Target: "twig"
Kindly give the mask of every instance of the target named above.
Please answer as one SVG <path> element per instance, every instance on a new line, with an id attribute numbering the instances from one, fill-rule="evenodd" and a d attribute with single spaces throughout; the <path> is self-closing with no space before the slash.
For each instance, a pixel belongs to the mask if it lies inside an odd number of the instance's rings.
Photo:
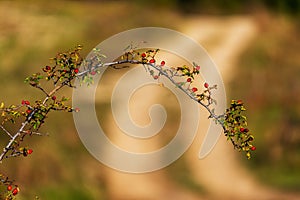
<path id="1" fill-rule="evenodd" d="M 10 132 L 5 129 L 1 124 L 0 127 L 10 138 L 14 138 L 13 137 L 10 133 Z"/>

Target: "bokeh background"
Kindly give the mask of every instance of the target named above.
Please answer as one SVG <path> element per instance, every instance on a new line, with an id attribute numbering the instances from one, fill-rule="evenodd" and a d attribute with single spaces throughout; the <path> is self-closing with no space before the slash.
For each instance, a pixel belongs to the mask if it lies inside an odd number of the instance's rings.
<path id="1" fill-rule="evenodd" d="M 207 23 L 217 30 L 219 25 L 232 17 L 249 19 L 253 21 L 257 30 L 256 35 L 239 56 L 232 69 L 232 76 L 226 85 L 228 99 L 243 99 L 248 109 L 247 114 L 250 128 L 256 138 L 257 151 L 250 161 L 246 160 L 243 155 L 236 152 L 234 158 L 239 168 L 244 169 L 259 183 L 281 194 L 290 194 L 289 198 L 297 198 L 300 190 L 300 63 L 299 55 L 300 45 L 300 0 L 249 0 L 245 1 L 231 0 L 202 1 L 192 0 L 159 0 L 145 1 L 141 0 L 97 1 L 85 1 L 0 1 L 0 73 L 1 101 L 10 104 L 17 104 L 23 99 L 34 100 L 40 96 L 39 92 L 23 83 L 24 78 L 49 63 L 49 59 L 59 51 L 67 50 L 78 44 L 84 45 L 83 56 L 101 41 L 117 33 L 133 28 L 148 26 L 156 26 L 169 28 L 180 31 L 188 24 L 201 32 L 201 23 Z M 28 158 L 8 159 L 0 165 L 0 170 L 15 179 L 21 188 L 19 199 L 34 199 L 36 195 L 41 199 L 70 199 L 74 200 L 103 199 L 153 199 L 148 196 L 138 198 L 122 196 L 122 188 L 111 189 L 110 177 L 106 173 L 107 169 L 90 155 L 81 142 L 76 132 L 71 113 L 52 113 L 41 131 L 49 133 L 49 137 L 33 137 L 25 141 L 35 152 Z M 195 199 L 211 199 L 215 196 L 205 188 L 206 183 L 200 184 L 194 178 L 190 164 L 183 157 L 162 172 L 176 187 L 194 195 Z M 206 40 L 201 44 L 210 51 L 210 47 L 223 39 L 221 35 Z M 109 107 L 103 103 L 98 105 L 104 117 Z M 156 182 L 163 188 L 173 190 L 163 183 Z M 63 95 L 70 96 L 72 91 L 66 89 Z M 173 199 L 183 199 L 175 195 Z M 120 192 L 120 196 L 116 197 L 113 195 Z M 169 199 L 163 196 L 156 199 Z M 174 119 L 174 126 L 179 122 Z M 2 137 L 1 144 L 6 144 Z M 231 51 L 230 47 L 223 52 Z"/>

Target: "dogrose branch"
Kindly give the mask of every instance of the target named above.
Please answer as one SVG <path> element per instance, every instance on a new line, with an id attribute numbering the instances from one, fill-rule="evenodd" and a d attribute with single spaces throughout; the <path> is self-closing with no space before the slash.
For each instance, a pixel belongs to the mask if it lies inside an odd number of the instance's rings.
<path id="1" fill-rule="evenodd" d="M 35 108 L 28 116 L 26 120 L 22 123 L 20 128 L 19 129 L 14 135 L 10 134 L 7 130 L 6 131 L 2 125 L 1 127 L 11 138 L 7 145 L 4 148 L 0 156 L 0 160 L 1 164 L 6 155 L 8 151 L 12 149 L 12 146 L 15 142 L 21 135 L 21 134 L 25 132 L 24 129 L 29 123 L 32 118 L 37 111 Z M 64 82 L 54 88 L 51 92 L 48 93 L 46 97 L 43 101 L 42 105 L 44 105 L 45 106 L 47 101 L 51 95 L 55 94 L 56 92 L 66 85 L 67 85 L 66 82 Z"/>
<path id="2" fill-rule="evenodd" d="M 106 63 L 101 63 L 90 68 L 90 70 L 86 70 L 79 73 L 78 74 L 77 76 L 84 76 L 91 72 L 91 71 L 96 70 L 102 67 L 108 67 L 120 65 L 125 64 L 141 64 L 145 66 L 148 66 L 153 68 L 159 72 L 159 74 L 164 76 L 170 81 L 183 92 L 193 100 L 197 102 L 206 109 L 209 113 L 209 118 L 212 118 L 219 122 L 225 132 L 226 128 L 222 120 L 220 119 L 224 117 L 223 113 L 222 115 L 218 115 L 213 112 L 213 109 L 210 108 L 211 102 L 210 102 L 206 104 L 198 99 L 194 96 L 193 96 L 191 92 L 184 88 L 176 82 L 173 77 L 177 75 L 172 75 L 168 74 L 168 72 L 163 70 L 163 69 L 154 63 L 147 63 L 142 61 L 136 60 L 121 60 L 119 61 L 112 62 Z M 215 86 L 210 88 L 212 89 L 216 87 Z M 178 75 L 181 76 L 183 75 Z"/>
<path id="3" fill-rule="evenodd" d="M 45 91 L 43 91 L 46 95 L 45 99 L 43 100 L 42 105 L 46 106 L 46 104 L 49 98 L 65 86 L 69 86 L 69 82 L 73 80 L 74 78 L 78 78 L 84 76 L 85 76 L 92 71 L 104 67 L 113 67 L 124 64 L 137 64 L 135 65 L 141 64 L 145 66 L 146 65 L 153 68 L 159 72 L 159 73 L 167 78 L 182 91 L 187 95 L 193 100 L 197 102 L 205 108 L 209 112 L 210 116 L 208 117 L 213 118 L 219 122 L 222 126 L 225 131 L 225 128 L 222 123 L 220 119 L 223 115 L 216 115 L 209 106 L 211 104 L 205 104 L 201 101 L 200 101 L 187 90 L 182 87 L 183 86 L 177 85 L 177 84 L 175 80 L 174 81 L 173 76 L 171 76 L 165 71 L 161 68 L 153 63 L 146 63 L 142 61 L 136 60 L 122 60 L 118 61 L 105 63 L 100 63 L 92 67 L 88 70 L 83 70 L 85 71 L 80 72 L 73 77 L 67 81 L 63 82 L 56 86 L 53 90 L 48 93 Z M 21 125 L 21 126 L 15 134 L 10 134 L 9 132 L 7 133 L 11 138 L 9 142 L 4 148 L 0 156 L 0 163 L 5 158 L 8 151 L 12 149 L 12 146 L 15 142 L 21 135 L 24 131 L 25 128 L 29 123 L 32 117 L 37 111 L 38 110 L 34 109 L 27 118 Z"/>

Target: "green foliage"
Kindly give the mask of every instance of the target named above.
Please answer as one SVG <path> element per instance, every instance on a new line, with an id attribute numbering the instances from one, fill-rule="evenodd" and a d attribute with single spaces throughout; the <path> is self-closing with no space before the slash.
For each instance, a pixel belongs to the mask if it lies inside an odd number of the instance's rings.
<path id="1" fill-rule="evenodd" d="M 229 141 L 230 140 L 231 140 L 235 148 L 236 148 L 240 151 L 242 151 L 246 152 L 247 159 L 251 159 L 251 155 L 250 151 L 253 151 L 257 148 L 251 144 L 254 139 L 255 138 L 253 136 L 249 134 L 249 129 L 245 127 L 247 127 L 247 118 L 241 113 L 247 109 L 245 109 L 241 100 L 236 101 L 232 100 L 230 107 L 226 111 L 224 119 L 225 135 Z"/>

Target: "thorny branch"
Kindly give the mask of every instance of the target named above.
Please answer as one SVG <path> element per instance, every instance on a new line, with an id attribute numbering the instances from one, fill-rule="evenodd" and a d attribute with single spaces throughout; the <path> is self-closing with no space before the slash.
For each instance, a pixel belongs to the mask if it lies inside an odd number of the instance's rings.
<path id="1" fill-rule="evenodd" d="M 31 105 L 28 101 L 22 101 L 22 105 L 12 106 L 5 108 L 3 103 L 0 104 L 0 112 L 4 118 L 0 128 L 9 137 L 9 141 L 0 154 L 0 162 L 7 158 L 31 154 L 32 150 L 25 147 L 20 147 L 21 143 L 27 135 L 46 135 L 38 132 L 39 129 L 44 122 L 48 114 L 51 110 L 56 111 L 65 111 L 69 112 L 78 111 L 78 109 L 70 107 L 63 103 L 68 99 L 64 97 L 60 100 L 56 99 L 55 94 L 65 87 L 70 87 L 74 89 L 73 80 L 77 78 L 84 83 L 92 84 L 92 76 L 99 72 L 100 68 L 110 67 L 116 69 L 127 68 L 123 64 L 143 65 L 146 70 L 154 79 L 158 79 L 160 76 L 164 76 L 173 84 L 190 98 L 198 103 L 208 111 L 209 117 L 213 119 L 222 126 L 225 135 L 232 143 L 234 147 L 240 151 L 246 152 L 247 157 L 250 158 L 250 150 L 255 150 L 255 147 L 251 143 L 254 137 L 248 133 L 246 117 L 241 114 L 245 109 L 241 101 L 232 101 L 230 106 L 223 114 L 219 115 L 214 113 L 213 104 L 217 102 L 212 98 L 211 90 L 217 89 L 217 85 L 209 86 L 208 83 L 203 84 L 205 88 L 201 93 L 197 92 L 199 88 L 191 87 L 195 76 L 199 74 L 200 68 L 195 62 L 191 68 L 184 65 L 176 68 L 166 66 L 164 61 L 157 65 L 155 57 L 159 50 L 148 50 L 144 52 L 140 52 L 134 49 L 129 49 L 119 60 L 103 63 L 102 60 L 105 56 L 99 53 L 99 49 L 94 49 L 95 54 L 87 60 L 83 60 L 79 53 L 81 46 L 78 46 L 75 50 L 64 53 L 59 53 L 52 59 L 54 63 L 52 67 L 47 66 L 42 69 L 45 74 L 37 73 L 25 79 L 32 87 L 39 89 L 45 95 L 44 99 L 35 101 L 35 105 Z M 25 115 L 25 119 L 21 124 L 19 129 L 13 134 L 3 126 L 8 120 L 15 124 L 15 118 Z M 42 79 L 44 81 L 52 81 L 53 89 L 49 91 L 45 90 L 41 83 Z M 0 174 L 0 180 L 3 184 L 8 185 L 13 183 Z M 24 112 L 19 111 L 24 108 L 28 109 Z"/>

